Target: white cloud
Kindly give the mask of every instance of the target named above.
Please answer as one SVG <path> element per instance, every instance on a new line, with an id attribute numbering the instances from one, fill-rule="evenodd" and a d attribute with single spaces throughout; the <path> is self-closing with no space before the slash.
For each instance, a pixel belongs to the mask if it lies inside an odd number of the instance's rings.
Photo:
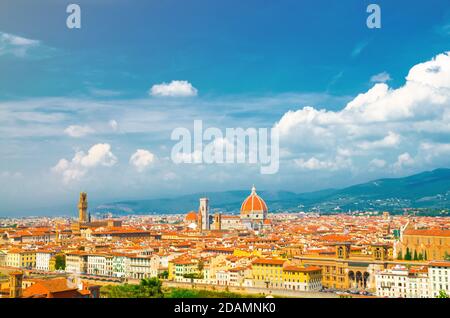
<path id="1" fill-rule="evenodd" d="M 117 163 L 117 158 L 111 151 L 111 146 L 108 144 L 96 144 L 89 149 L 87 153 L 80 151 L 76 152 L 71 161 L 64 159 L 59 160 L 57 164 L 52 169 L 52 171 L 61 175 L 65 183 L 75 180 L 80 180 L 91 169 L 99 166 L 112 167 Z"/>
<path id="2" fill-rule="evenodd" d="M 370 167 L 377 168 L 382 168 L 386 166 L 387 164 L 387 162 L 386 161 L 381 159 L 376 158 L 369 162 Z"/>
<path id="3" fill-rule="evenodd" d="M 341 110 L 333 111 L 306 106 L 298 110 L 286 112 L 275 125 L 280 131 L 280 142 L 287 150 L 291 157 L 312 158 L 295 163 L 306 168 L 325 167 L 333 168 L 333 163 L 337 156 L 351 157 L 353 164 L 359 166 L 362 171 L 370 166 L 373 157 L 396 158 L 393 149 L 398 153 L 416 153 L 418 145 L 426 141 L 437 142 L 441 136 L 450 134 L 450 58 L 449 53 L 439 55 L 427 62 L 419 64 L 411 68 L 404 85 L 396 89 L 390 88 L 386 83 L 378 83 L 366 92 L 358 95 Z M 396 167 L 411 166 L 414 159 L 402 155 Z M 417 167 L 417 160 L 413 166 Z"/>
<path id="4" fill-rule="evenodd" d="M 424 142 L 420 144 L 418 157 L 426 163 L 432 163 L 435 161 L 442 162 L 446 166 L 448 166 L 448 159 L 450 156 L 450 143 L 428 142 Z"/>
<path id="5" fill-rule="evenodd" d="M 351 164 L 351 160 L 340 157 L 336 157 L 335 160 L 320 160 L 314 157 L 309 158 L 311 159 L 305 160 L 301 158 L 294 160 L 295 164 L 300 168 L 304 170 L 326 170 L 333 171 L 349 167 Z"/>
<path id="6" fill-rule="evenodd" d="M 77 138 L 82 137 L 95 132 L 93 129 L 88 126 L 85 126 L 71 125 L 64 130 L 65 133 L 71 137 Z"/>
<path id="7" fill-rule="evenodd" d="M 371 82 L 380 83 L 385 83 L 392 80 L 393 79 L 389 76 L 391 75 L 385 71 L 378 74 L 372 76 L 370 80 Z"/>
<path id="8" fill-rule="evenodd" d="M 24 57 L 27 53 L 30 48 L 38 46 L 41 41 L 29 39 L 22 37 L 6 33 L 0 32 L 0 56 L 3 55 L 11 54 L 17 57 Z"/>
<path id="9" fill-rule="evenodd" d="M 156 158 L 154 154 L 146 150 L 142 149 L 138 149 L 130 158 L 129 163 L 135 167 L 137 171 L 141 172 L 145 170 L 148 166 L 154 162 Z"/>
<path id="10" fill-rule="evenodd" d="M 394 165 L 394 168 L 400 170 L 398 169 L 402 169 L 404 167 L 412 166 L 415 162 L 415 161 L 410 154 L 406 152 L 398 156 L 397 161 Z"/>
<path id="11" fill-rule="evenodd" d="M 151 96 L 166 97 L 185 97 L 196 96 L 198 92 L 196 88 L 192 86 L 192 84 L 187 81 L 180 81 L 176 80 L 169 83 L 165 83 L 153 85 L 149 93 Z"/>
<path id="12" fill-rule="evenodd" d="M 390 148 L 398 146 L 400 142 L 400 135 L 393 132 L 389 132 L 387 136 L 380 140 L 372 141 L 364 141 L 357 146 L 365 150 L 384 148 Z"/>

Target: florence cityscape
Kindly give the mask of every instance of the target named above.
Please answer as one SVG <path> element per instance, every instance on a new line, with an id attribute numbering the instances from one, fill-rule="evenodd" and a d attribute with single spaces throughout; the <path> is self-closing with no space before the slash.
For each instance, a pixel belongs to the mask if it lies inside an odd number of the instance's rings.
<path id="1" fill-rule="evenodd" d="M 353 0 L 346 4 L 328 1 L 230 1 L 79 0 L 71 2 L 6 0 L 0 4 L 0 258 L 0 303 L 28 298 L 113 299 L 185 299 L 189 298 L 256 299 L 250 303 L 224 303 L 227 312 L 276 312 L 277 298 L 365 299 L 406 298 L 439 299 L 450 298 L 450 10 L 447 0 L 411 1 L 406 8 L 399 2 L 380 0 L 375 3 Z M 206 315 L 217 308 L 180 302 L 171 311 Z"/>

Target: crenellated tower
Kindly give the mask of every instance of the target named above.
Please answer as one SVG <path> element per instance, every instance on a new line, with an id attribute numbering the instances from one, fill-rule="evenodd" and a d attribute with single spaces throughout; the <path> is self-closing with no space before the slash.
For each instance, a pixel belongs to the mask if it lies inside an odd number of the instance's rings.
<path id="1" fill-rule="evenodd" d="M 89 215 L 87 211 L 88 205 L 87 198 L 87 194 L 86 192 L 82 192 L 81 191 L 78 205 L 79 213 L 79 222 L 84 223 L 90 222 L 89 221 Z"/>

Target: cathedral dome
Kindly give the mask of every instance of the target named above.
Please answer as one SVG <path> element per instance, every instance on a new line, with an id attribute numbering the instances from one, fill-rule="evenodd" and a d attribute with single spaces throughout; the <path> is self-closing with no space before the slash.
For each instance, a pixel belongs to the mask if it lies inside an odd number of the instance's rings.
<path id="1" fill-rule="evenodd" d="M 265 202 L 261 197 L 257 195 L 256 190 L 256 189 L 253 185 L 251 194 L 245 199 L 241 206 L 241 211 L 240 209 L 241 216 L 245 217 L 246 216 L 256 214 L 264 214 L 264 215 L 269 211 Z"/>
<path id="2" fill-rule="evenodd" d="M 194 211 L 190 211 L 192 212 L 187 213 L 185 217 L 185 222 L 197 222 L 197 213 Z"/>

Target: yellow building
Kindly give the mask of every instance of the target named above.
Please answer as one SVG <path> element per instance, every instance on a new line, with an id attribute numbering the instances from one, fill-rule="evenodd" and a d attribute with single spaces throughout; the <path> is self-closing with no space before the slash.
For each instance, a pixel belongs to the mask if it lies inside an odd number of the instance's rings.
<path id="1" fill-rule="evenodd" d="M 283 288 L 283 266 L 286 260 L 278 259 L 266 259 L 260 258 L 253 261 L 252 266 L 252 274 L 253 282 L 255 287 L 272 288 Z"/>
<path id="2" fill-rule="evenodd" d="M 282 279 L 284 283 L 284 289 L 302 291 L 317 291 L 321 289 L 322 285 L 321 281 L 322 279 L 321 268 L 316 266 L 311 266 L 303 267 L 291 265 L 283 266 Z"/>
<path id="3" fill-rule="evenodd" d="M 414 229 L 408 228 L 402 233 L 401 240 L 401 248 L 402 258 L 404 258 L 408 250 L 413 259 L 415 253 L 419 259 L 430 260 L 444 260 L 446 255 L 450 255 L 450 230 L 434 229 Z"/>
<path id="4" fill-rule="evenodd" d="M 319 266 L 322 270 L 322 283 L 323 287 L 343 290 L 350 289 L 360 289 L 375 290 L 375 273 L 388 267 L 389 263 L 393 263 L 392 256 L 392 247 L 388 245 L 377 244 L 371 245 L 370 254 L 361 254 L 359 250 L 353 253 L 350 243 L 340 243 L 335 245 L 335 252 L 332 254 L 327 253 L 323 254 L 314 254 L 295 256 L 294 259 L 298 261 L 303 265 Z"/>
<path id="5" fill-rule="evenodd" d="M 15 249 L 12 249 L 7 252 L 6 261 L 6 266 L 10 267 L 23 268 L 35 268 L 36 264 L 36 252 L 34 251 L 30 251 L 19 249 L 13 248 Z"/>
<path id="6" fill-rule="evenodd" d="M 199 264 L 196 260 L 182 259 L 178 258 L 168 262 L 168 278 L 169 280 L 173 280 L 177 279 L 184 278 L 185 275 L 192 274 L 200 274 L 201 271 L 199 269 Z"/>
<path id="7" fill-rule="evenodd" d="M 247 257 L 254 256 L 261 257 L 261 252 L 257 250 L 249 251 L 239 249 L 235 249 L 233 252 L 233 255 L 236 256 L 240 256 Z"/>

